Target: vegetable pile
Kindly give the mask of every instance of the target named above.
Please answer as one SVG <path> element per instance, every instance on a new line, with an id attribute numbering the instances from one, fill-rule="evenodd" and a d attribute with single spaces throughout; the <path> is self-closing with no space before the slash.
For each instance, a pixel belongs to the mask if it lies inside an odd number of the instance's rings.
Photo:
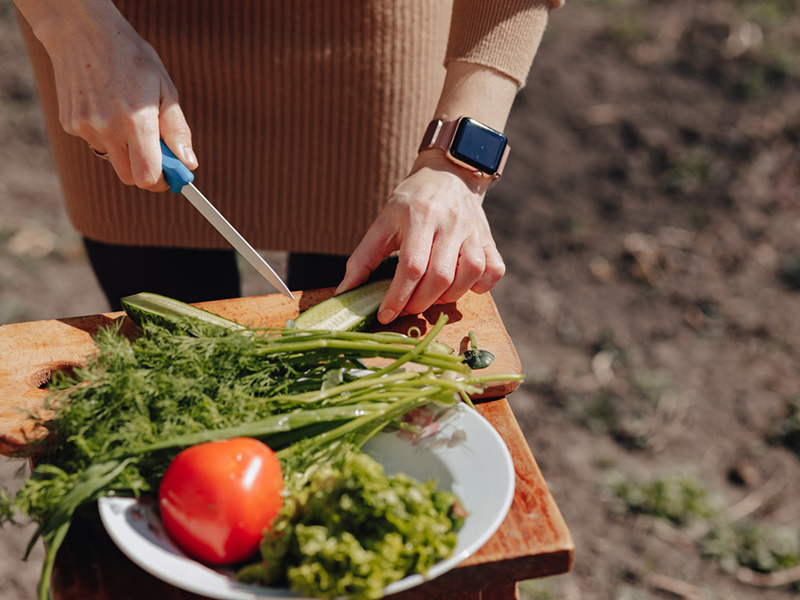
<path id="1" fill-rule="evenodd" d="M 306 331 L 291 327 L 251 329 L 191 318 L 150 321 L 139 319 L 143 334 L 130 341 L 114 327 L 100 331 L 96 338 L 98 352 L 86 366 L 54 379 L 49 403 L 55 417 L 39 424 L 49 434 L 31 449 L 37 463 L 31 476 L 13 499 L 0 494 L 0 525 L 18 511 L 40 523 L 27 551 L 41 536 L 48 545 L 38 595 L 46 599 L 54 560 L 76 511 L 95 502 L 100 496 L 155 494 L 169 464 L 183 449 L 205 442 L 241 437 L 256 437 L 277 453 L 290 496 L 261 550 L 264 562 L 242 573 L 251 580 L 279 581 L 265 572 L 278 567 L 294 589 L 326 598 L 347 593 L 354 597 L 376 598 L 387 583 L 413 572 L 422 572 L 451 553 L 460 518 L 455 497 L 434 491 L 434 483 L 413 483 L 402 477 L 386 478 L 361 450 L 364 443 L 389 425 L 413 430 L 415 426 L 401 421 L 406 412 L 429 402 L 453 404 L 491 381 L 520 379 L 515 375 L 475 376 L 462 359 L 434 339 L 446 322 L 444 314 L 426 336 L 418 338 L 387 332 Z M 435 530 L 436 544 L 407 526 L 406 518 Z M 362 361 L 375 356 L 391 360 L 386 367 L 366 372 Z M 351 561 L 334 565 L 330 557 L 349 553 L 356 541 L 361 548 Z M 410 361 L 423 366 L 424 371 L 402 369 Z M 321 497 L 323 503 L 312 510 L 298 507 L 311 506 Z M 326 491 L 320 495 L 309 491 L 320 486 Z"/>
<path id="2" fill-rule="evenodd" d="M 339 460 L 319 463 L 309 468 L 300 481 L 293 481 L 294 489 L 261 545 L 262 562 L 241 569 L 238 576 L 241 581 L 269 586 L 286 586 L 301 594 L 331 599 L 345 596 L 361 598 L 380 598 L 386 585 L 414 573 L 424 574 L 431 566 L 451 554 L 457 540 L 456 534 L 465 516 L 453 494 L 435 489 L 435 482 L 419 483 L 402 473 L 387 477 L 379 463 L 364 453 L 345 452 Z"/>

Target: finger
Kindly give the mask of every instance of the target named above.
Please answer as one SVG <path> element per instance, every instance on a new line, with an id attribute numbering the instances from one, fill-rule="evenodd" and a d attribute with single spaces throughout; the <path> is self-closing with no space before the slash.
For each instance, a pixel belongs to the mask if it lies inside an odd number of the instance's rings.
<path id="1" fill-rule="evenodd" d="M 167 103 L 162 103 L 161 111 L 159 117 L 159 126 L 161 138 L 186 167 L 192 170 L 197 169 L 198 161 L 192 145 L 191 131 L 186 121 L 180 105 L 175 100 Z"/>
<path id="2" fill-rule="evenodd" d="M 70 135 L 74 135 L 83 138 L 89 146 L 90 149 L 95 150 L 101 154 L 109 154 L 102 136 L 90 127 L 83 127 L 80 132 L 76 132 Z"/>
<path id="3" fill-rule="evenodd" d="M 154 107 L 141 111 L 134 122 L 134 130 L 128 141 L 128 148 L 131 172 L 136 186 L 149 191 L 158 192 L 165 191 L 168 187 L 162 171 L 162 153 L 160 144 L 158 109 Z"/>
<path id="4" fill-rule="evenodd" d="M 80 137 L 87 141 L 91 150 L 96 154 L 110 162 L 121 182 L 126 185 L 136 185 L 131 168 L 131 161 L 126 138 L 130 135 L 124 132 L 133 131 L 124 120 L 118 120 L 114 125 L 110 125 L 98 117 L 92 120 L 84 119 L 73 125 L 72 134 Z"/>
<path id="5" fill-rule="evenodd" d="M 455 280 L 457 262 L 459 257 L 459 247 L 448 241 L 437 241 L 438 236 L 434 240 L 428 265 L 423 276 L 403 310 L 409 314 L 418 314 L 423 312 L 435 303 L 451 286 Z"/>
<path id="6" fill-rule="evenodd" d="M 135 185 L 135 181 L 131 169 L 130 157 L 127 145 L 108 141 L 105 142 L 107 159 L 112 165 L 118 177 L 123 184 L 128 185 Z"/>
<path id="7" fill-rule="evenodd" d="M 483 273 L 476 283 L 472 286 L 471 290 L 476 293 L 480 294 L 485 293 L 492 289 L 500 280 L 505 275 L 506 267 L 503 260 L 494 243 L 484 248 L 486 260 L 486 266 Z"/>
<path id="8" fill-rule="evenodd" d="M 336 295 L 356 287 L 366 282 L 369 276 L 393 250 L 387 250 L 387 234 L 381 224 L 376 222 L 369 229 L 362 240 L 351 255 L 347 262 L 345 276 L 335 291 Z"/>
<path id="9" fill-rule="evenodd" d="M 115 131 L 123 130 L 123 127 L 111 127 L 98 117 L 93 119 L 83 119 L 72 121 L 69 130 L 62 118 L 62 124 L 67 132 L 82 138 L 87 141 L 91 150 L 98 156 L 110 162 L 120 181 L 126 185 L 134 185 L 134 181 L 131 173 L 129 156 L 124 136 L 114 135 Z"/>
<path id="10" fill-rule="evenodd" d="M 429 263 L 433 239 L 433 235 L 419 232 L 414 236 L 402 241 L 399 254 L 398 265 L 395 275 L 378 312 L 378 321 L 384 324 L 389 323 L 404 311 L 417 286 L 425 274 Z"/>
<path id="11" fill-rule="evenodd" d="M 88 147 L 97 157 L 109 160 L 108 151 L 103 141 L 102 140 L 94 143 L 89 143 Z"/>
<path id="12" fill-rule="evenodd" d="M 442 304 L 455 302 L 467 293 L 481 277 L 485 270 L 486 263 L 485 254 L 482 248 L 475 244 L 471 244 L 467 241 L 462 246 L 458 259 L 454 281 L 450 288 L 444 292 L 436 302 L 438 304 Z"/>
<path id="13" fill-rule="evenodd" d="M 107 146 L 101 134 L 92 127 L 86 124 L 78 129 L 68 133 L 81 138 L 87 142 L 89 149 L 99 156 L 108 156 L 108 151 Z"/>

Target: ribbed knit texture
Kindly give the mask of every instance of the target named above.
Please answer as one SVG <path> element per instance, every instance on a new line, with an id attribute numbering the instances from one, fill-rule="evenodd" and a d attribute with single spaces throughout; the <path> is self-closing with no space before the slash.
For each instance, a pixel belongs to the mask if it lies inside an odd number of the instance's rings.
<path id="1" fill-rule="evenodd" d="M 432 118 L 444 80 L 444 60 L 467 60 L 494 67 L 523 85 L 547 20 L 546 0 L 458 0 L 454 1 L 400 0 L 117 0 L 117 6 L 140 34 L 154 46 L 179 91 L 181 105 L 192 130 L 193 144 L 201 166 L 195 171 L 195 184 L 254 246 L 263 249 L 350 254 L 378 213 L 390 192 L 407 174 L 428 121 Z M 110 163 L 96 159 L 84 141 L 64 133 L 58 121 L 56 94 L 49 57 L 22 20 L 67 208 L 72 223 L 83 235 L 106 243 L 188 247 L 225 248 L 229 246 L 182 196 L 166 192 L 158 195 L 120 184 Z M 452 13 L 454 34 L 449 36 Z"/>
<path id="2" fill-rule="evenodd" d="M 489 0 L 454 0 L 451 30 L 445 63 L 451 60 L 462 60 L 491 67 L 513 78 L 520 86 L 524 83 L 545 29 L 549 4 L 548 0 L 509 0 L 502 2 L 493 2 Z"/>

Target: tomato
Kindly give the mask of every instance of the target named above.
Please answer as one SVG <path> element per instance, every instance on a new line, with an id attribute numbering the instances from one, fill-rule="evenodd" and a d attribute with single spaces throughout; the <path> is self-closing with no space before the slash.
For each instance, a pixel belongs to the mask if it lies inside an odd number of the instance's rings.
<path id="1" fill-rule="evenodd" d="M 256 553 L 264 531 L 283 505 L 283 483 L 282 470 L 278 459 L 270 448 L 256 439 L 240 437 L 222 441 L 202 443 L 180 452 L 168 467 L 159 487 L 159 506 L 164 527 L 180 548 L 195 559 L 212 564 L 231 564 L 245 559 Z"/>

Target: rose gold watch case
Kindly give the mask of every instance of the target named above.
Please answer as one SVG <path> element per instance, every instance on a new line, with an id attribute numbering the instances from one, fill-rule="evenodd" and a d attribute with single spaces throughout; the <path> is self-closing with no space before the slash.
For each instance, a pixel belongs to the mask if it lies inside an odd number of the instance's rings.
<path id="1" fill-rule="evenodd" d="M 491 174 L 478 170 L 473 166 L 462 161 L 453 155 L 450 151 L 457 131 L 461 121 L 470 117 L 461 116 L 457 119 L 446 121 L 435 119 L 430 122 L 422 139 L 418 152 L 429 149 L 436 148 L 443 150 L 449 160 L 473 173 L 477 177 L 494 179 L 495 180 L 500 178 L 504 169 L 510 150 L 510 146 L 506 140 L 504 150 L 495 173 Z M 487 129 L 491 129 L 484 125 L 472 119 Z"/>

